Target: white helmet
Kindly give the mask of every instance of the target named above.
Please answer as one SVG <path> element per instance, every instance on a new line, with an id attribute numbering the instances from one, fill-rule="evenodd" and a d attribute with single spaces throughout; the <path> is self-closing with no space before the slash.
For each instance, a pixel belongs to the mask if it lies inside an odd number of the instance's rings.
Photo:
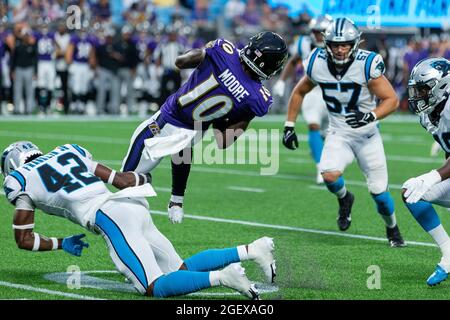
<path id="1" fill-rule="evenodd" d="M 339 66 L 342 66 L 353 60 L 359 45 L 361 33 L 357 27 L 354 22 L 349 19 L 345 18 L 338 18 L 331 23 L 324 33 L 324 39 L 328 56 L 331 62 Z M 334 44 L 350 44 L 352 47 L 348 55 L 345 59 L 341 60 L 335 58 L 332 51 L 330 45 Z"/>
<path id="2" fill-rule="evenodd" d="M 449 97 L 450 91 L 450 61 L 444 58 L 426 58 L 418 63 L 413 69 L 410 76 L 408 84 L 409 104 L 409 109 L 416 114 L 423 113 L 428 114 L 432 112 L 437 105 Z"/>
<path id="3" fill-rule="evenodd" d="M 323 15 L 320 15 L 310 21 L 309 26 L 309 27 L 311 31 L 311 38 L 314 45 L 314 46 L 318 47 L 323 48 L 325 47 L 325 43 L 322 41 L 323 42 L 318 42 L 314 34 L 314 32 L 319 32 L 323 34 L 328 27 L 332 24 L 333 20 L 331 16 L 327 14 Z"/>
<path id="4" fill-rule="evenodd" d="M 26 141 L 20 141 L 10 144 L 3 152 L 1 158 L 1 173 L 6 177 L 12 172 L 26 163 L 44 154 L 32 142 Z"/>

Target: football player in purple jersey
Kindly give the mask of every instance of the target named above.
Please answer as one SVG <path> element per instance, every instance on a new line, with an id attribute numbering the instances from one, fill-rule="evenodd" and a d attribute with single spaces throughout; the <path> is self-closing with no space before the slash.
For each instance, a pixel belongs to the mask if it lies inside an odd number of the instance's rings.
<path id="1" fill-rule="evenodd" d="M 190 169 L 190 161 L 174 161 L 174 159 L 191 159 L 184 154 L 194 143 L 194 136 L 207 130 L 211 124 L 215 130 L 218 147 L 222 149 L 231 145 L 240 134 L 233 131 L 239 129 L 241 134 L 255 116 L 262 117 L 267 113 L 273 101 L 269 91 L 260 82 L 268 79 L 282 69 L 288 55 L 286 43 L 281 36 L 272 32 L 261 32 L 251 38 L 249 43 L 240 51 L 232 43 L 224 39 L 219 39 L 210 42 L 203 48 L 190 50 L 176 59 L 176 66 L 181 69 L 196 68 L 185 84 L 168 98 L 157 113 L 139 125 L 132 136 L 130 145 L 122 165 L 122 171 L 135 171 L 139 173 L 147 173 L 157 166 L 165 155 L 172 155 L 172 194 L 168 208 L 169 219 L 174 223 L 181 223 L 183 215 L 183 200 Z"/>

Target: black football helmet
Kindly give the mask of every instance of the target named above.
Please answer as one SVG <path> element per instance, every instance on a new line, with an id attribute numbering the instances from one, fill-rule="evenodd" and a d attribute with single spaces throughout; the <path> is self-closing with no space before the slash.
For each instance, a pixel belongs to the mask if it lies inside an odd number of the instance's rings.
<path id="1" fill-rule="evenodd" d="M 250 42 L 240 51 L 240 59 L 262 80 L 267 80 L 279 71 L 281 70 L 288 56 L 288 49 L 286 44 L 282 37 L 276 33 L 266 31 L 257 34 L 250 38 Z"/>

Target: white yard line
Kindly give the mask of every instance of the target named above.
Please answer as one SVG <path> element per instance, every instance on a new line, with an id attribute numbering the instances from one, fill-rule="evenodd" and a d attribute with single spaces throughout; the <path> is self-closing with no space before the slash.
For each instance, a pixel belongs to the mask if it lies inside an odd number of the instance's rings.
<path id="1" fill-rule="evenodd" d="M 227 188 L 231 190 L 247 192 L 262 193 L 266 192 L 265 191 L 264 189 L 257 188 L 253 188 L 238 186 L 228 186 Z"/>
<path id="2" fill-rule="evenodd" d="M 249 221 L 238 220 L 232 219 L 226 219 L 213 217 L 185 214 L 184 217 L 199 220 L 217 222 L 235 224 L 250 226 L 267 228 L 281 230 L 286 230 L 307 233 L 336 236 L 341 237 L 362 239 L 367 240 L 387 242 L 386 238 L 384 238 L 346 233 L 337 232 L 320 230 L 286 226 L 280 225 L 258 223 Z M 436 245 L 432 243 L 412 241 L 407 241 L 406 240 L 407 244 L 421 246 L 436 247 Z M 151 213 L 166 216 L 167 212 L 160 211 L 156 210 L 152 210 Z"/>
<path id="3" fill-rule="evenodd" d="M 34 287 L 26 285 L 1 281 L 0 282 L 0 286 L 2 286 L 19 289 L 36 292 L 52 295 L 62 296 L 65 297 L 78 299 L 85 300 L 106 300 L 97 297 L 93 297 L 89 296 L 75 294 L 58 291 L 45 289 L 44 288 Z"/>
<path id="4" fill-rule="evenodd" d="M 315 177 L 309 176 L 295 175 L 283 174 L 279 173 L 274 175 L 268 175 L 262 176 L 259 171 L 244 170 L 232 169 L 227 169 L 213 168 L 204 166 L 196 165 L 191 166 L 191 171 L 221 174 L 233 175 L 246 176 L 267 178 L 280 179 L 291 180 L 306 181 L 308 182 L 315 181 Z M 367 187 L 366 181 L 348 180 L 346 178 L 345 183 L 349 185 L 361 187 Z M 121 165 L 122 162 L 117 160 L 97 160 L 101 163 L 108 165 Z M 389 184 L 389 188 L 400 190 L 401 188 L 401 184 Z M 172 166 L 162 164 L 156 168 L 164 169 L 168 169 Z"/>
<path id="5" fill-rule="evenodd" d="M 171 192 L 172 190 L 171 188 L 163 187 L 154 187 L 155 190 L 161 192 Z"/>
<path id="6" fill-rule="evenodd" d="M 21 122 L 25 121 L 36 122 L 127 122 L 142 121 L 151 117 L 150 114 L 144 117 L 136 116 L 110 116 L 106 115 L 98 116 L 74 115 L 53 115 L 44 117 L 35 115 L 27 116 L 4 116 L 0 117 L 0 122 Z M 418 123 L 419 121 L 417 116 L 413 115 L 406 115 L 394 114 L 382 120 L 382 122 L 397 123 Z M 270 114 L 263 117 L 256 117 L 252 122 L 273 122 L 283 124 L 286 117 L 284 114 L 277 115 L 273 114 Z M 305 123 L 303 119 L 299 119 L 297 123 Z"/>
<path id="7" fill-rule="evenodd" d="M 410 163 L 433 164 L 443 164 L 445 161 L 443 157 L 427 157 L 411 156 L 395 155 L 391 155 L 387 154 L 386 156 L 388 161 L 393 161 Z M 296 157 L 290 157 L 286 159 L 286 162 L 291 163 L 303 164 L 306 163 L 313 163 L 312 159 L 309 155 L 303 154 Z"/>

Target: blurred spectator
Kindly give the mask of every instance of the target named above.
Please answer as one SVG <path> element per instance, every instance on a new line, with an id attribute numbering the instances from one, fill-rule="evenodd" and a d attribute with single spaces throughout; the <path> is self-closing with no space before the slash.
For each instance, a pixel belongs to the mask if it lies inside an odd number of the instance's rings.
<path id="1" fill-rule="evenodd" d="M 65 58 L 70 41 L 70 36 L 63 21 L 58 24 L 58 28 L 55 34 L 56 52 L 55 51 L 56 59 L 56 69 L 57 75 L 60 79 L 61 83 L 62 101 L 64 113 L 68 114 L 69 108 L 68 85 L 68 69 L 67 64 Z"/>
<path id="2" fill-rule="evenodd" d="M 175 63 L 177 56 L 185 52 L 185 46 L 180 43 L 177 30 L 172 26 L 167 27 L 168 39 L 167 40 L 159 44 L 155 51 L 155 59 L 157 66 L 163 66 L 164 72 L 162 79 L 161 100 L 164 101 L 181 86 L 181 78 L 180 71 L 176 68 Z"/>
<path id="3" fill-rule="evenodd" d="M 95 54 L 95 47 L 97 43 L 95 37 L 89 36 L 86 29 L 82 28 L 78 33 L 72 36 L 66 52 L 66 61 L 69 66 L 68 69 L 68 73 L 70 81 L 71 103 L 70 102 L 69 112 L 82 114 L 82 113 L 86 112 L 86 106 L 88 99 L 89 85 L 94 76 L 90 66 L 94 67 L 96 63 Z"/>
<path id="4" fill-rule="evenodd" d="M 49 31 L 47 24 L 40 25 L 39 31 L 35 35 L 37 43 L 38 54 L 37 77 L 37 85 L 36 92 L 38 105 L 41 113 L 45 114 L 50 112 L 50 105 L 55 87 L 56 70 L 55 67 L 55 52 L 56 47 L 54 34 Z"/>
<path id="5" fill-rule="evenodd" d="M 240 16 L 244 14 L 246 6 L 245 2 L 242 0 L 229 0 L 225 6 L 224 10 L 225 24 L 227 28 L 231 28 L 233 25 L 235 19 Z"/>
<path id="6" fill-rule="evenodd" d="M 93 21 L 95 22 L 106 23 L 110 23 L 111 21 L 111 11 L 110 4 L 109 0 L 98 0 L 97 4 L 92 5 L 92 9 Z"/>
<path id="7" fill-rule="evenodd" d="M 12 49 L 11 64 L 11 69 L 14 86 L 14 108 L 15 113 L 24 114 L 31 114 L 34 109 L 33 89 L 32 82 L 36 75 L 37 67 L 37 47 L 35 38 L 32 35 L 31 29 L 26 25 L 16 25 L 14 36 L 14 44 Z M 22 104 L 23 98 L 23 92 L 25 88 L 25 95 L 24 108 Z"/>
<path id="8" fill-rule="evenodd" d="M 105 31 L 105 41 L 99 45 L 96 50 L 97 69 L 98 83 L 96 103 L 97 107 L 97 114 L 104 114 L 106 112 L 113 114 L 119 114 L 120 108 L 120 81 L 117 72 L 125 58 L 120 53 L 117 47 L 117 43 L 113 39 L 114 35 L 114 31 L 110 29 Z M 105 109 L 107 91 L 110 97 L 108 107 L 109 108 Z"/>
<path id="9" fill-rule="evenodd" d="M 122 28 L 122 32 L 120 41 L 117 47 L 119 53 L 122 57 L 118 74 L 121 88 L 124 87 L 126 88 L 126 103 L 128 112 L 136 112 L 134 92 L 133 88 L 134 80 L 136 74 L 136 70 L 139 60 L 139 54 L 137 49 L 131 38 L 132 32 L 132 28 L 127 25 Z"/>

